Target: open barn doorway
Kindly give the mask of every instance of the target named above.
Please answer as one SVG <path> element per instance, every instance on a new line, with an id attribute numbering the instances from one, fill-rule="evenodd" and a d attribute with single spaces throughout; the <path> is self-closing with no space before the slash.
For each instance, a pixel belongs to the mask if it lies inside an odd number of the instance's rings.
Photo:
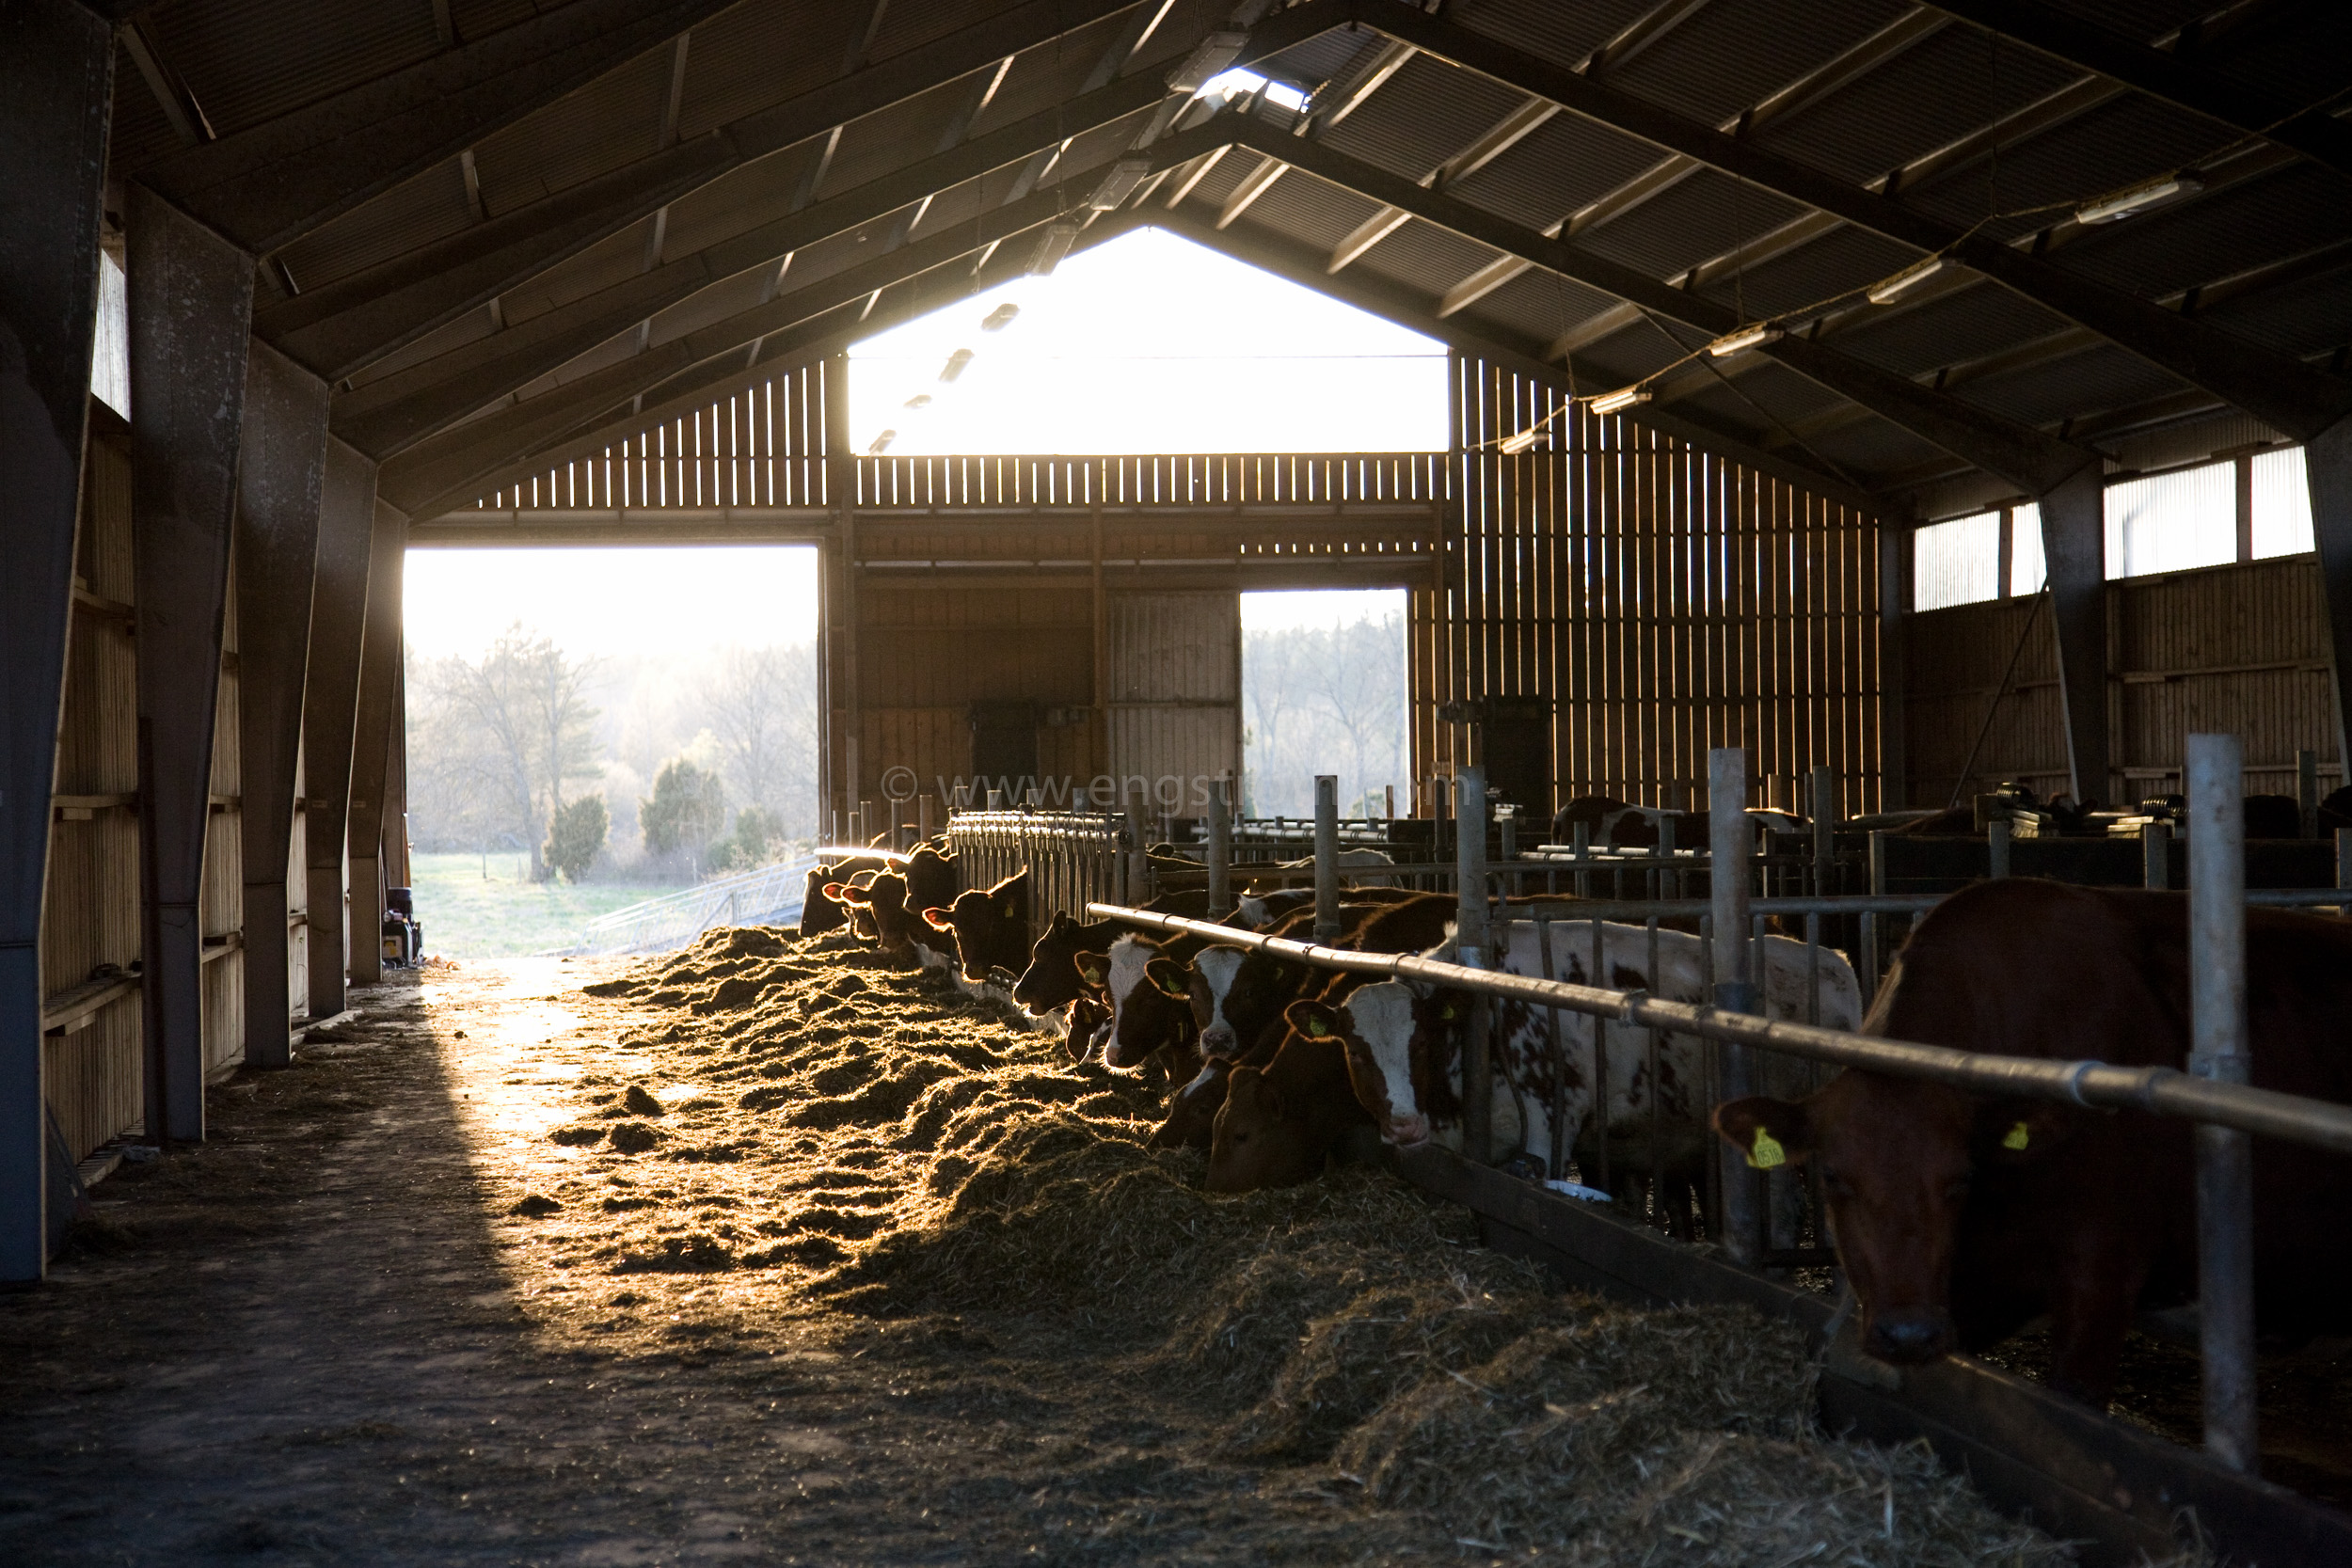
<path id="1" fill-rule="evenodd" d="M 810 847 L 818 832 L 818 683 L 817 551 L 807 546 L 412 548 L 405 562 L 406 802 L 412 895 L 428 952 L 479 958 L 574 947 L 597 918 L 709 879 L 786 863 Z"/>
<path id="2" fill-rule="evenodd" d="M 1313 811 L 1313 778 L 1322 773 L 1336 774 L 1343 819 L 1409 813 L 1411 763 L 1406 717 L 1406 590 L 1261 591 L 1240 594 L 1244 737 L 1244 814 L 1252 816 L 1305 816 Z"/>

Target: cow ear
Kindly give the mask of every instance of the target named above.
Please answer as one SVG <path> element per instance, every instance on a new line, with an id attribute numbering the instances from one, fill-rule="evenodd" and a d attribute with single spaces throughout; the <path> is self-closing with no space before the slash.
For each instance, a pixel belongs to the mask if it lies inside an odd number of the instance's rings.
<path id="1" fill-rule="evenodd" d="M 1150 960 L 1146 967 L 1146 975 L 1159 990 L 1169 997 L 1183 1000 L 1190 997 L 1190 974 L 1186 969 L 1168 958 L 1162 958 Z"/>
<path id="2" fill-rule="evenodd" d="M 1716 1132 L 1743 1154 L 1751 1166 L 1767 1170 L 1803 1157 L 1811 1149 L 1809 1117 L 1804 1105 L 1765 1097 L 1751 1097 L 1718 1105 L 1711 1119 Z"/>
<path id="3" fill-rule="evenodd" d="M 1342 1032 L 1337 1011 L 1325 1004 L 1311 1000 L 1304 1000 L 1293 1003 L 1284 1012 L 1285 1020 L 1303 1037 L 1319 1039 L 1331 1037 Z"/>
<path id="4" fill-rule="evenodd" d="M 822 896 L 836 902 L 843 901 L 845 889 L 844 884 L 837 882 L 826 882 L 819 890 Z"/>
<path id="5" fill-rule="evenodd" d="M 943 933 L 952 930 L 952 927 L 949 917 L 950 911 L 945 908 L 931 907 L 922 911 L 922 917 L 927 925 Z"/>
<path id="6" fill-rule="evenodd" d="M 1104 985 L 1107 979 L 1107 962 L 1103 955 L 1081 952 L 1073 956 L 1073 964 L 1082 980 L 1088 984 L 1099 987 Z"/>

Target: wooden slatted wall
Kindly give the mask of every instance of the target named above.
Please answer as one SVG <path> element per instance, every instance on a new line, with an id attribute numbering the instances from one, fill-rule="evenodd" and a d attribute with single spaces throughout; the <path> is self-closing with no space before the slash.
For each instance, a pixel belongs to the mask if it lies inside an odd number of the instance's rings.
<path id="1" fill-rule="evenodd" d="M 2324 789 L 2343 783 L 2337 756 L 2322 585 L 2314 558 L 2297 557 L 2117 581 L 2107 587 L 2110 775 L 2101 799 L 2116 802 L 2179 791 L 2185 736 L 2200 729 L 2235 733 L 2245 741 L 2248 790 L 2293 795 L 2298 750 L 2318 752 Z M 2042 599 L 2014 599 L 1961 606 L 1905 616 L 1910 804 L 1941 805 L 1950 799 L 1967 766 L 1963 796 L 2010 779 L 2026 782 L 2047 796 L 2069 788 L 2051 619 Z M 2014 677 L 2001 684 L 2014 656 Z M 1968 752 L 1983 737 L 1972 768 Z"/>
<path id="2" fill-rule="evenodd" d="M 1709 747 L 1746 745 L 1760 802 L 1804 810 L 1802 780 L 1818 764 L 1836 770 L 1843 816 L 1879 809 L 1882 794 L 1877 519 L 1612 417 L 1561 411 L 1559 395 L 1509 371 L 1457 356 L 1452 413 L 1459 448 L 1456 523 L 1443 581 L 1413 595 L 1411 650 L 1416 772 L 1423 782 L 1451 774 L 1462 731 L 1438 716 L 1441 705 L 1506 696 L 1550 700 L 1556 798 L 1602 793 L 1638 801 L 1703 800 Z M 1496 443 L 1549 417 L 1549 448 L 1507 457 Z"/>

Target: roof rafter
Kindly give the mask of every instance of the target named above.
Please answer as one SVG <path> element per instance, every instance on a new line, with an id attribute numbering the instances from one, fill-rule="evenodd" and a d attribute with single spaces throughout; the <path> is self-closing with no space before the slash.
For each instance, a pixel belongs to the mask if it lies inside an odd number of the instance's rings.
<path id="1" fill-rule="evenodd" d="M 744 165 L 976 71 L 993 71 L 1006 56 L 1044 44 L 1134 4 L 1132 0 L 1030 0 L 984 20 L 677 144 L 673 147 L 257 312 L 257 329 L 268 341 L 331 380 L 341 380 Z"/>
<path id="2" fill-rule="evenodd" d="M 1351 23 L 1386 32 L 1465 69 L 1564 104 L 1571 112 L 1716 167 L 1756 185 L 1921 250 L 1948 254 L 2042 307 L 2085 325 L 2136 355 L 2278 428 L 2306 438 L 2352 412 L 2352 383 L 2015 249 L 1990 233 L 1960 230 L 1884 196 L 1877 195 L 1486 37 L 1388 0 L 1310 0 L 1263 24 L 1267 52 Z"/>
<path id="3" fill-rule="evenodd" d="M 1644 309 L 1713 338 L 1742 325 L 1731 309 L 1566 242 L 1546 237 L 1441 192 L 1431 191 L 1329 148 L 1282 136 L 1246 116 L 1231 116 L 1236 139 L 1272 156 L 1282 155 L 1309 174 L 1580 283 L 1607 292 Z M 2052 437 L 1831 348 L 1792 336 L 1755 350 L 1945 450 L 2038 494 L 2099 458 L 2099 453 Z"/>
<path id="4" fill-rule="evenodd" d="M 2352 173 L 2352 129 L 2323 107 L 2288 103 L 2194 64 L 2179 55 L 2031 0 L 1924 0 L 1942 12 L 2015 40 L 2066 65 L 2098 75 L 2251 136 L 2260 136 L 2344 173 Z"/>
<path id="5" fill-rule="evenodd" d="M 731 0 L 578 0 L 568 5 L 237 133 L 189 149 L 138 172 L 136 179 L 187 215 L 257 257 L 278 249 L 516 119 L 556 101 L 723 9 Z"/>

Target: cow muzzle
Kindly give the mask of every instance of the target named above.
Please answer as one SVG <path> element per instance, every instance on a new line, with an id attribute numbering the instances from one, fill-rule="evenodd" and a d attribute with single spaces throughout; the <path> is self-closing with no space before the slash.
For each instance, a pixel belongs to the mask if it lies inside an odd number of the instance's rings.
<path id="1" fill-rule="evenodd" d="M 1389 1119 L 1384 1135 L 1386 1142 L 1406 1150 L 1418 1148 L 1430 1142 L 1431 1131 L 1427 1117 L 1422 1114 L 1408 1115 L 1392 1115 Z"/>
<path id="2" fill-rule="evenodd" d="M 1947 1312 L 1924 1306 L 1884 1309 L 1875 1314 L 1864 1338 L 1864 1350 L 1874 1358 L 1898 1365 L 1913 1365 L 1931 1360 L 1952 1350 L 1954 1342 L 1953 1327 Z"/>
<path id="3" fill-rule="evenodd" d="M 1222 1056 L 1231 1054 L 1235 1045 L 1237 1037 L 1230 1026 L 1216 1023 L 1200 1034 L 1200 1044 L 1202 1054 Z"/>

